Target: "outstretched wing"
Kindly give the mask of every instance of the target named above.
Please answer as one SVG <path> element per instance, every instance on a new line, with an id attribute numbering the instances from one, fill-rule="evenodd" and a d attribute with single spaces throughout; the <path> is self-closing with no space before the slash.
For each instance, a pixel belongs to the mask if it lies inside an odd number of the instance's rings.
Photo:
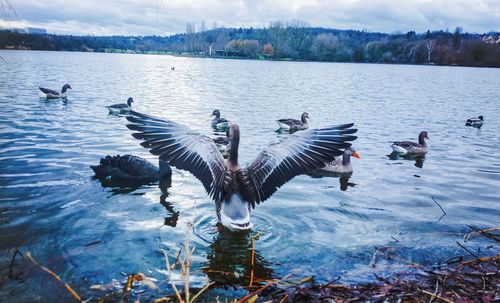
<path id="1" fill-rule="evenodd" d="M 127 125 L 128 128 L 136 132 L 132 134 L 135 138 L 144 140 L 141 144 L 144 148 L 149 148 L 151 153 L 158 156 L 163 160 L 173 166 L 190 172 L 201 181 L 207 192 L 214 201 L 218 202 L 222 201 L 221 186 L 223 182 L 226 168 L 223 158 L 217 147 L 210 138 L 199 133 L 195 132 L 184 126 L 171 121 L 158 118 L 142 114 L 134 111 L 130 111 L 130 115 L 126 118 L 132 123 Z"/>
<path id="2" fill-rule="evenodd" d="M 39 87 L 39 90 L 46 94 L 59 95 L 59 92 L 57 92 L 53 90 L 41 87 Z"/>
<path id="3" fill-rule="evenodd" d="M 347 124 L 318 129 L 309 130 L 296 135 L 291 136 L 285 140 L 280 142 L 271 144 L 259 154 L 255 160 L 247 165 L 245 175 L 241 179 L 245 184 L 246 191 L 242 193 L 246 199 L 253 204 L 262 202 L 269 198 L 277 189 L 294 177 L 325 166 L 325 163 L 333 161 L 335 157 L 344 153 L 340 150 L 352 146 L 348 142 L 356 139 L 358 137 L 352 135 L 358 130 L 351 128 L 353 124 Z"/>

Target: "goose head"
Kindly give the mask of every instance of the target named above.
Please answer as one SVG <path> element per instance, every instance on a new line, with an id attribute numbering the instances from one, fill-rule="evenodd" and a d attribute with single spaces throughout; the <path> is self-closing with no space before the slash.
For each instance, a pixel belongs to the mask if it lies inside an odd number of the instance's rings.
<path id="1" fill-rule="evenodd" d="M 62 93 L 65 93 L 68 89 L 72 89 L 72 88 L 69 84 L 65 84 L 62 88 Z"/>
<path id="2" fill-rule="evenodd" d="M 429 140 L 428 134 L 427 131 L 422 131 L 419 135 L 419 144 L 423 145 L 427 144 L 425 142 L 425 139 Z"/>
<path id="3" fill-rule="evenodd" d="M 479 120 L 484 121 L 484 117 L 482 115 L 477 117 L 479 118 L 477 119 L 481 119 Z"/>
<path id="4" fill-rule="evenodd" d="M 350 147 L 349 147 L 345 149 L 343 154 L 342 157 L 342 164 L 344 165 L 348 165 L 350 162 L 350 158 L 351 156 L 361 159 L 360 155 L 354 148 Z"/>
<path id="5" fill-rule="evenodd" d="M 129 97 L 127 101 L 127 104 L 130 108 L 131 106 L 134 101 L 132 97 Z"/>
<path id="6" fill-rule="evenodd" d="M 220 115 L 220 111 L 216 109 L 216 110 L 213 111 L 211 115 L 211 116 L 215 116 L 215 119 L 219 119 L 221 114 Z"/>
<path id="7" fill-rule="evenodd" d="M 348 157 L 352 156 L 356 158 L 361 159 L 361 157 L 359 153 L 353 148 L 351 147 L 349 147 L 345 149 L 344 154 L 345 155 L 350 156 Z"/>
<path id="8" fill-rule="evenodd" d="M 301 117 L 301 121 L 306 124 L 307 123 L 308 123 L 309 118 L 310 120 L 308 113 L 306 112 L 304 112 Z"/>

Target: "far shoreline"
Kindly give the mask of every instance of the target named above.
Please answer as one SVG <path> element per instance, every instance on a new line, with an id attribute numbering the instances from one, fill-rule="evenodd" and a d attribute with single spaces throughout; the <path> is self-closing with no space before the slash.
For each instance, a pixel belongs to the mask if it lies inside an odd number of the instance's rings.
<path id="1" fill-rule="evenodd" d="M 348 61 L 330 61 L 310 60 L 286 58 L 279 58 L 265 59 L 231 56 L 214 56 L 190 54 L 185 54 L 169 52 L 157 52 L 153 51 L 147 52 L 141 52 L 126 50 L 122 50 L 113 52 L 103 51 L 92 51 L 70 50 L 53 50 L 33 49 L 11 48 L 0 48 L 0 51 L 22 51 L 45 52 L 55 52 L 85 53 L 106 54 L 137 55 L 144 55 L 167 56 L 186 58 L 211 59 L 232 60 L 258 61 L 263 62 L 290 62 L 313 63 L 359 64 L 382 65 L 422 66 L 430 66 L 434 67 L 438 66 L 445 67 L 485 68 L 489 68 L 496 69 L 500 67 L 493 66 L 469 65 L 427 63 L 423 64 L 391 62 L 370 62 Z M 6 60 L 0 56 L 0 63 Z"/>

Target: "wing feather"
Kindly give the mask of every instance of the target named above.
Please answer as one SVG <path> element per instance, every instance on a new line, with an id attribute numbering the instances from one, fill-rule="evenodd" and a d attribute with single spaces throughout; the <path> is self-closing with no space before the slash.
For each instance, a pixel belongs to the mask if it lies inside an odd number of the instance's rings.
<path id="1" fill-rule="evenodd" d="M 245 183 L 248 184 L 242 193 L 245 199 L 249 201 L 254 205 L 262 202 L 269 198 L 276 190 L 295 176 L 306 173 L 312 170 L 324 167 L 326 163 L 334 160 L 336 156 L 339 156 L 344 152 L 341 150 L 351 146 L 350 141 L 354 141 L 357 137 L 351 134 L 356 133 L 357 129 L 352 128 L 354 124 L 350 123 L 321 129 L 315 129 L 295 134 L 283 141 L 271 144 L 261 152 L 253 162 L 249 163 L 246 167 Z"/>
<path id="2" fill-rule="evenodd" d="M 134 138 L 142 140 L 141 146 L 148 148 L 151 153 L 160 157 L 160 159 L 179 169 L 186 170 L 192 173 L 196 178 L 200 180 L 210 197 L 217 202 L 221 202 L 223 195 L 221 191 L 226 168 L 224 160 L 217 147 L 210 138 L 199 133 L 195 132 L 184 126 L 171 121 L 158 118 L 132 111 L 127 118 L 130 123 L 126 126 L 131 130 L 136 131 L 132 135 Z"/>
<path id="3" fill-rule="evenodd" d="M 60 93 L 53 90 L 41 87 L 39 87 L 39 90 L 46 94 L 59 95 Z"/>

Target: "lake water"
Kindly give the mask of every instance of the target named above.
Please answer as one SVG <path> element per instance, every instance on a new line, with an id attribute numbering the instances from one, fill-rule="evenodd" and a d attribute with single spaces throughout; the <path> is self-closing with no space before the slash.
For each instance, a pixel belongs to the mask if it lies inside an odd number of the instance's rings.
<path id="1" fill-rule="evenodd" d="M 211 280 L 225 285 L 246 286 L 250 274 L 251 236 L 260 231 L 261 235 L 255 242 L 255 277 L 259 279 L 279 278 L 291 274 L 298 278 L 314 276 L 316 283 L 336 279 L 348 283 L 377 281 L 376 275 L 389 277 L 408 270 L 406 263 L 433 264 L 467 253 L 457 245 L 470 230 L 469 225 L 482 228 L 498 225 L 500 214 L 500 69 L 449 67 L 198 59 L 164 56 L 23 51 L 0 51 L 0 135 L 0 297 L 3 302 L 70 300 L 66 290 L 50 276 L 32 265 L 26 258 L 16 257 L 10 279 L 8 275 L 12 257 L 17 247 L 25 255 L 28 251 L 39 262 L 55 272 L 85 298 L 98 297 L 103 293 L 89 290 L 90 285 L 126 279 L 121 273 L 142 272 L 157 279 L 162 292 L 166 290 L 163 249 L 173 256 L 185 239 L 188 221 L 195 222 L 190 242 L 195 246 L 192 273 L 193 286 L 201 287 Z M 252 160 L 265 145 L 278 138 L 276 118 L 298 118 L 303 111 L 309 112 L 311 128 L 354 121 L 358 131 L 354 145 L 363 159 L 353 159 L 354 172 L 348 181 L 334 177 L 298 176 L 253 211 L 254 228 L 249 234 L 232 234 L 218 228 L 213 202 L 207 197 L 200 182 L 187 172 L 174 170 L 170 187 L 157 183 L 134 187 L 117 187 L 95 179 L 89 166 L 97 164 L 102 156 L 129 153 L 157 162 L 132 136 L 123 117 L 109 116 L 105 105 L 125 102 L 129 96 L 135 97 L 135 110 L 173 120 L 211 136 L 210 113 L 219 108 L 224 117 L 239 123 L 241 130 L 240 158 L 242 163 Z M 390 159 L 390 143 L 395 140 L 415 140 L 421 130 L 428 130 L 430 150 L 423 160 Z M 67 102 L 39 100 L 37 86 L 44 86 L 59 90 L 65 82 L 73 86 Z M 500 252 L 489 240 L 478 238 L 464 245 L 483 256 Z M 464 127 L 466 118 L 485 115 L 485 125 L 480 129 Z M 235 299 L 245 293 L 239 288 L 228 288 L 217 295 Z M 432 197 L 443 207 L 445 216 Z"/>

